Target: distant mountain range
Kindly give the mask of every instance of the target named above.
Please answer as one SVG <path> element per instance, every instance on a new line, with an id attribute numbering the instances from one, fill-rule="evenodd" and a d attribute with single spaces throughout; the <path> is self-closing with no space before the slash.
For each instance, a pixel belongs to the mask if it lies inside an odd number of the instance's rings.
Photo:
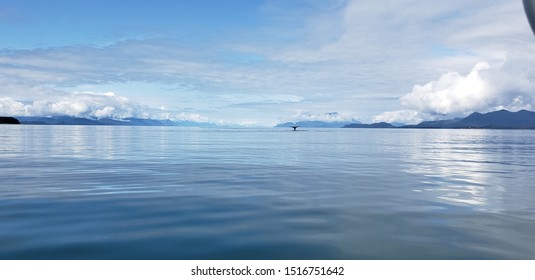
<path id="1" fill-rule="evenodd" d="M 276 127 L 288 127 L 295 126 L 313 128 L 311 127 L 324 128 L 413 128 L 471 128 L 494 129 L 535 129 L 535 112 L 523 110 L 516 112 L 512 112 L 505 110 L 502 110 L 483 114 L 479 113 L 473 113 L 467 117 L 448 120 L 426 121 L 416 125 L 395 126 L 385 122 L 369 124 L 341 122 L 307 121 L 293 122 L 288 122 L 277 125 Z M 17 123 L 18 120 L 22 124 L 57 125 L 109 125 L 132 126 L 172 126 L 219 127 L 219 125 L 212 123 L 206 123 L 187 121 L 180 121 L 145 119 L 136 118 L 116 119 L 107 118 L 97 119 L 80 118 L 67 116 L 53 116 L 51 117 L 0 117 L 0 123 Z"/>
<path id="2" fill-rule="evenodd" d="M 441 128 L 460 129 L 476 128 L 483 129 L 535 129 L 535 112 L 523 110 L 516 112 L 512 112 L 505 110 L 502 110 L 483 114 L 479 113 L 473 113 L 467 117 L 447 120 L 429 121 L 425 121 L 415 125 L 407 125 L 401 126 L 398 128 L 433 128 L 437 129 Z M 397 126 L 382 122 L 383 123 L 365 124 L 352 124 L 344 126 L 344 128 L 394 128 Z"/>
<path id="3" fill-rule="evenodd" d="M 22 124 L 51 125 L 107 125 L 130 126 L 191 126 L 214 127 L 218 125 L 211 123 L 203 123 L 188 121 L 155 120 L 153 119 L 128 118 L 124 119 L 114 119 L 108 118 L 96 119 L 80 118 L 68 116 L 53 116 L 49 117 L 16 117 L 20 122 Z"/>
<path id="4" fill-rule="evenodd" d="M 416 125 L 411 125 L 403 126 L 403 128 L 473 128 L 496 129 L 535 129 L 535 112 L 524 110 L 516 112 L 512 112 L 505 110 L 501 110 L 484 114 L 478 113 L 473 113 L 466 118 L 449 120 L 431 121 L 426 121 Z"/>
<path id="5" fill-rule="evenodd" d="M 275 127 L 285 127 L 298 126 L 302 127 L 345 128 L 438 128 L 453 128 L 466 129 L 470 128 L 493 129 L 535 129 L 535 112 L 524 110 L 516 112 L 512 112 L 505 110 L 501 110 L 483 114 L 481 113 L 473 113 L 467 117 L 447 120 L 429 121 L 425 121 L 415 125 L 401 125 L 397 123 L 393 124 L 384 122 L 368 124 L 363 124 L 359 122 L 354 123 L 334 122 L 329 123 L 320 121 L 286 122 L 278 125 Z"/>
<path id="6" fill-rule="evenodd" d="M 339 128 L 352 123 L 350 122 L 334 122 L 314 121 L 300 121 L 296 122 L 288 122 L 276 125 L 275 127 L 288 127 L 297 126 L 307 128 Z"/>

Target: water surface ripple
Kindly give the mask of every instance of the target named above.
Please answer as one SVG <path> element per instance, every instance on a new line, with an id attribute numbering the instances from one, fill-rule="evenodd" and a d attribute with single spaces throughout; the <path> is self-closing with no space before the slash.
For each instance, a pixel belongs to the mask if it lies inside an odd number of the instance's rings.
<path id="1" fill-rule="evenodd" d="M 313 129 L 294 132 L 284 129 L 230 129 L 159 127 L 29 126 L 0 126 L 0 259 L 535 259 L 535 131 L 516 130 Z"/>

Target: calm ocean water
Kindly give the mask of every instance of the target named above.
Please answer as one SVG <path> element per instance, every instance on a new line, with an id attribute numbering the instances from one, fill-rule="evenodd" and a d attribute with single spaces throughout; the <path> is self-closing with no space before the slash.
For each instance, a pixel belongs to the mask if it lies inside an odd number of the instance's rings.
<path id="1" fill-rule="evenodd" d="M 535 131 L 513 130 L 314 129 L 292 132 L 286 129 L 224 129 L 160 127 L 32 126 L 0 126 L 0 259 L 535 259 Z"/>

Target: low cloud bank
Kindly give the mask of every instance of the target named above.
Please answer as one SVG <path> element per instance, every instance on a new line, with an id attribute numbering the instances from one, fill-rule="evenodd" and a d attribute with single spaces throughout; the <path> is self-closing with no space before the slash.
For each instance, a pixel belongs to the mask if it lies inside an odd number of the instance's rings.
<path id="1" fill-rule="evenodd" d="M 55 116 L 60 115 L 83 118 L 95 119 L 110 118 L 115 119 L 136 118 L 180 121 L 209 122 L 208 118 L 198 114 L 179 112 L 169 112 L 164 109 L 154 109 L 135 103 L 124 97 L 118 96 L 112 92 L 102 93 L 84 92 L 82 93 L 74 93 L 57 98 L 54 100 L 37 100 L 29 102 L 19 101 L 9 97 L 0 97 L 0 115 L 11 116 Z"/>

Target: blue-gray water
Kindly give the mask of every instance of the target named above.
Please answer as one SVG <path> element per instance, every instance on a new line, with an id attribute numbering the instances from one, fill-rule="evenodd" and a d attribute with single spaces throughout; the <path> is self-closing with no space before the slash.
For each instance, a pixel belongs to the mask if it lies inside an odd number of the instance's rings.
<path id="1" fill-rule="evenodd" d="M 283 129 L 214 129 L 162 127 L 31 126 L 0 126 L 0 259 L 535 259 L 535 131 L 515 130 L 316 129 L 293 132 Z"/>

